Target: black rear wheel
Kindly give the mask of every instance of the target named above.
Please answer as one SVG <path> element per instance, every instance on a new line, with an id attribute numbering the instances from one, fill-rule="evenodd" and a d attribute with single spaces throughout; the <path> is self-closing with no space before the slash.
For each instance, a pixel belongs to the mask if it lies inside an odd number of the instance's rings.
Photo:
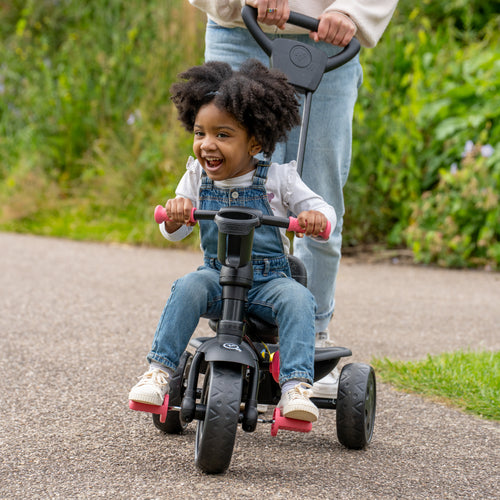
<path id="1" fill-rule="evenodd" d="M 187 378 L 191 364 L 192 358 L 192 354 L 186 350 L 181 357 L 179 364 L 170 382 L 169 401 L 169 406 L 176 406 L 180 407 L 183 396 L 186 388 Z M 185 430 L 188 424 L 182 418 L 180 411 L 170 409 L 167 413 L 165 422 L 160 422 L 160 415 L 153 413 L 153 422 L 155 427 L 169 434 L 180 434 Z"/>
<path id="2" fill-rule="evenodd" d="M 201 403 L 207 406 L 204 420 L 199 420 L 197 424 L 195 447 L 195 463 L 204 473 L 222 473 L 228 468 L 232 456 L 238 423 L 239 419 L 243 380 L 242 365 L 217 362 L 210 362 L 206 371 L 201 397 Z"/>
<path id="3" fill-rule="evenodd" d="M 374 370 L 371 366 L 363 363 L 352 363 L 344 366 L 340 375 L 336 409 L 337 436 L 341 444 L 351 449 L 361 449 L 368 445 L 372 438 L 375 420 L 376 400 L 376 382 Z"/>

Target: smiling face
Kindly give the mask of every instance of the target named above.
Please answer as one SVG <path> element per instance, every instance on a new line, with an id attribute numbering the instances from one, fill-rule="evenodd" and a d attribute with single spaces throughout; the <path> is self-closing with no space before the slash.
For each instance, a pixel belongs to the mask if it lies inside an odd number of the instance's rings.
<path id="1" fill-rule="evenodd" d="M 255 169 L 254 156 L 262 150 L 254 137 L 250 137 L 245 129 L 228 113 L 220 109 L 212 103 L 208 103 L 200 108 L 196 117 L 194 127 L 194 133 L 193 150 L 198 160 L 211 180 L 223 180 L 243 175 Z"/>

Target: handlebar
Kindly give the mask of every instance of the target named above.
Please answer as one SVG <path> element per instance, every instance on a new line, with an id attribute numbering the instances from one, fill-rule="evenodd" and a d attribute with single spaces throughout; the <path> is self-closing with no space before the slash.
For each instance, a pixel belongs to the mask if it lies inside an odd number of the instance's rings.
<path id="1" fill-rule="evenodd" d="M 258 12 L 257 8 L 246 5 L 242 9 L 241 13 L 243 21 L 254 38 L 268 56 L 271 56 L 273 49 L 273 43 L 263 31 L 257 21 L 257 16 Z M 356 38 L 352 38 L 348 45 L 338 54 L 328 57 L 325 65 L 324 72 L 328 72 L 343 65 L 352 59 L 360 50 L 360 43 Z M 319 20 L 293 11 L 291 11 L 287 23 L 304 28 L 312 32 L 318 32 Z"/>
<path id="2" fill-rule="evenodd" d="M 305 229 L 300 226 L 296 217 L 284 217 L 268 216 L 263 214 L 257 210 L 251 210 L 252 214 L 258 218 L 257 227 L 261 225 L 267 225 L 284 228 L 295 233 L 305 233 Z M 193 207 L 191 211 L 190 222 L 195 223 L 200 220 L 213 220 L 223 212 L 210 210 L 200 210 Z M 155 207 L 154 215 L 155 221 L 159 224 L 169 220 L 165 207 L 159 205 Z M 330 221 L 327 221 L 327 225 L 324 231 L 318 235 L 324 240 L 328 240 L 331 232 L 331 225 Z M 231 210 L 238 210 L 237 207 Z M 237 219 L 234 223 L 237 224 Z"/>

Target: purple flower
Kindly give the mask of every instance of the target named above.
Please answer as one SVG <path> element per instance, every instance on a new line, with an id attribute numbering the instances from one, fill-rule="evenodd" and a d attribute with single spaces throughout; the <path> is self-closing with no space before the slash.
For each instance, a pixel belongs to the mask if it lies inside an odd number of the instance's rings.
<path id="1" fill-rule="evenodd" d="M 474 143 L 472 140 L 468 140 L 465 145 L 464 150 L 462 154 L 462 157 L 464 157 L 468 154 L 471 153 L 474 147 Z"/>
<path id="2" fill-rule="evenodd" d="M 480 151 L 482 157 L 487 157 L 485 158 L 491 157 L 494 152 L 494 147 L 489 144 L 485 144 L 487 145 L 482 146 Z"/>

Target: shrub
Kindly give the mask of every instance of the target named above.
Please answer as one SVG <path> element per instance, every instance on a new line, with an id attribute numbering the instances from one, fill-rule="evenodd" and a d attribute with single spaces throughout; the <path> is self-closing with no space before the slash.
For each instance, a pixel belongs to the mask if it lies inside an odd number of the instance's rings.
<path id="1" fill-rule="evenodd" d="M 150 2 L 112 0 L 80 2 L 76 0 L 14 0 L 0 3 L 0 41 L 3 55 L 0 70 L 0 222 L 7 228 L 53 234 L 51 225 L 57 226 L 54 233 L 72 237 L 102 238 L 106 224 L 113 226 L 117 218 L 126 233 L 117 235 L 111 228 L 108 237 L 135 242 L 150 238 L 148 231 L 133 229 L 151 221 L 150 206 L 173 192 L 179 172 L 183 170 L 189 147 L 186 135 L 178 124 L 169 99 L 169 88 L 179 72 L 202 59 L 203 43 L 199 44 L 202 16 L 182 1 Z M 103 227 L 96 233 L 93 228 L 101 219 Z M 34 177 L 43 177 L 34 184 Z"/>
<path id="2" fill-rule="evenodd" d="M 428 202 L 434 189 L 442 190 L 441 172 L 460 160 L 464 145 L 469 139 L 478 144 L 491 144 L 497 151 L 500 140 L 500 104 L 499 15 L 491 16 L 488 23 L 483 25 L 480 35 L 473 37 L 470 31 L 468 42 L 464 43 L 465 34 L 459 31 L 455 18 L 442 19 L 440 24 L 425 15 L 431 4 L 425 3 L 409 10 L 403 3 L 379 46 L 372 51 L 363 50 L 361 55 L 366 78 L 356 108 L 351 176 L 346 188 L 346 242 L 355 243 L 360 241 L 377 242 L 384 241 L 391 245 L 404 245 L 419 223 L 416 217 L 415 207 L 424 192 Z M 493 184 L 492 179 L 485 178 L 483 182 Z M 413 231 L 405 231 L 411 222 Z M 493 175 L 490 170 L 483 175 Z M 454 265 L 462 260 L 457 258 Z"/>
<path id="3" fill-rule="evenodd" d="M 405 232 L 408 243 L 413 250 L 417 262 L 434 263 L 447 267 L 462 267 L 481 266 L 493 269 L 500 269 L 500 150 L 495 150 L 489 145 L 483 146 L 475 145 L 469 140 L 464 151 L 462 160 L 458 163 L 453 163 L 449 170 L 441 169 L 438 185 L 431 191 L 424 192 L 420 200 L 414 204 L 410 225 Z"/>

